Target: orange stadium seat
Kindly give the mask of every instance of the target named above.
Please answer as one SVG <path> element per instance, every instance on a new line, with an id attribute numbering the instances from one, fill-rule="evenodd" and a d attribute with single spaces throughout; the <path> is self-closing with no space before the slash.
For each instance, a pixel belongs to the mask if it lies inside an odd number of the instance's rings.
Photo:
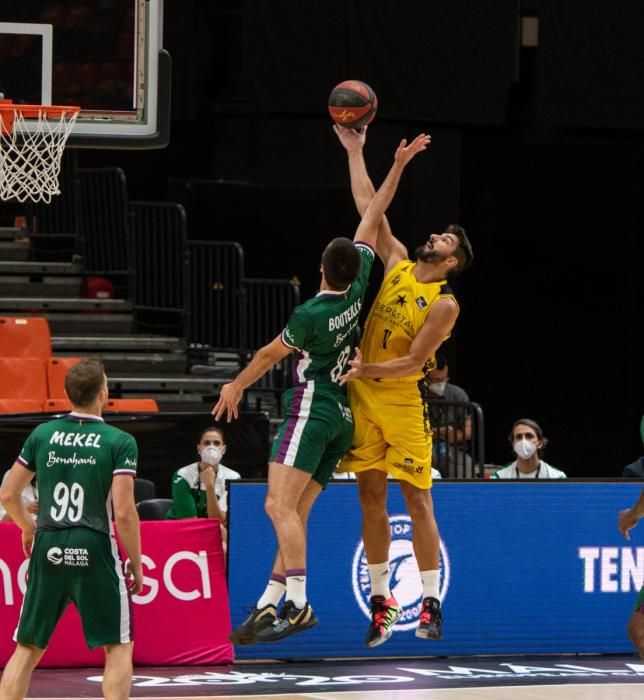
<path id="1" fill-rule="evenodd" d="M 48 397 L 54 399 L 67 399 L 64 389 L 65 383 L 65 377 L 69 369 L 79 362 L 84 358 L 67 358 L 51 357 L 48 362 L 47 367 L 48 393 Z"/>
<path id="2" fill-rule="evenodd" d="M 158 412 L 159 410 L 157 403 L 154 399 L 109 399 L 105 410 L 115 412 Z"/>
<path id="3" fill-rule="evenodd" d="M 49 399 L 45 400 L 43 407 L 43 412 L 66 412 L 72 410 L 72 405 L 69 399 Z"/>
<path id="4" fill-rule="evenodd" d="M 30 318 L 0 317 L 0 357 L 23 357 L 48 359 L 51 355 L 51 336 L 48 321 L 44 318 L 38 317 Z"/>
<path id="5" fill-rule="evenodd" d="M 39 358 L 11 357 L 0 357 L 0 399 L 31 399 L 39 402 L 41 406 L 47 397 L 47 379 L 45 362 Z"/>
<path id="6" fill-rule="evenodd" d="M 42 411 L 42 404 L 40 401 L 29 399 L 0 399 L 0 414 L 38 413 Z"/>

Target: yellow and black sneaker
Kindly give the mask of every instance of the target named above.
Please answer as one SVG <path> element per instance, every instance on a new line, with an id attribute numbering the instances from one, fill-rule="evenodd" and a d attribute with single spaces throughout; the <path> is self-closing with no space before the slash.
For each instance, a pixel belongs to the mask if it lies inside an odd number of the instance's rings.
<path id="1" fill-rule="evenodd" d="M 266 627 L 257 633 L 256 638 L 256 642 L 274 642 L 288 636 L 314 627 L 319 622 L 308 601 L 302 609 L 296 607 L 293 601 L 287 600 L 284 603 L 278 615 L 270 626 Z"/>
<path id="2" fill-rule="evenodd" d="M 424 639 L 439 640 L 442 638 L 442 614 L 439 601 L 435 598 L 431 597 L 425 597 L 422 602 L 419 625 L 414 636 Z"/>
<path id="3" fill-rule="evenodd" d="M 387 599 L 382 595 L 375 595 L 370 598 L 372 621 L 367 634 L 366 641 L 367 646 L 372 648 L 384 643 L 390 638 L 393 632 L 393 627 L 402 614 L 402 610 L 393 596 Z"/>
<path id="4" fill-rule="evenodd" d="M 259 631 L 271 626 L 276 619 L 277 612 L 275 606 L 270 603 L 261 608 L 253 607 L 248 616 L 237 628 L 233 630 L 229 636 L 229 640 L 237 645 L 253 645 L 256 641 L 256 636 Z"/>

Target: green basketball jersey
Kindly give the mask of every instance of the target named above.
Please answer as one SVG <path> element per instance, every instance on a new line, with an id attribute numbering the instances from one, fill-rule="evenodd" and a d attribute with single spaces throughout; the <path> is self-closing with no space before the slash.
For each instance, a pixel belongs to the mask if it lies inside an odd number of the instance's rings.
<path id="1" fill-rule="evenodd" d="M 100 417 L 70 413 L 70 415 L 39 425 L 28 437 L 17 460 L 21 464 L 36 473 L 39 496 L 38 529 L 46 530 L 85 527 L 109 534 L 111 523 L 111 488 L 113 476 L 121 474 L 136 476 L 138 452 L 135 439 L 129 434 L 104 422 Z"/>
<path id="2" fill-rule="evenodd" d="M 321 381 L 337 383 L 339 377 L 344 374 L 347 362 L 353 354 L 356 343 L 357 326 L 367 286 L 368 278 L 374 258 L 374 251 L 365 243 L 356 243 L 362 259 L 361 270 L 356 280 L 344 291 L 324 290 L 295 309 L 281 335 L 284 344 L 297 351 L 295 366 L 295 382 L 299 384 L 311 381 Z"/>

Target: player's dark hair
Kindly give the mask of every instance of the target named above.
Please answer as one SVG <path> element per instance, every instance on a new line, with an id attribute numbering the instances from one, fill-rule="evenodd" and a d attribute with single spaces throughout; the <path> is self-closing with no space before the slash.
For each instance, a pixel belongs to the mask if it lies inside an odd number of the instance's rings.
<path id="1" fill-rule="evenodd" d="M 548 438 L 545 437 L 541 428 L 537 423 L 537 422 L 531 419 L 519 419 L 513 423 L 512 429 L 508 437 L 511 444 L 514 440 L 514 432 L 518 424 L 519 425 L 526 425 L 534 430 L 537 436 L 538 440 L 543 442 L 542 446 L 537 451 L 539 457 L 542 457 L 546 446 L 548 442 Z"/>
<path id="2" fill-rule="evenodd" d="M 447 227 L 445 232 L 455 235 L 460 243 L 454 252 L 454 256 L 458 259 L 458 264 L 449 272 L 448 276 L 453 277 L 467 269 L 471 264 L 473 260 L 473 252 L 471 244 L 467 236 L 465 229 L 455 224 L 451 224 Z"/>
<path id="3" fill-rule="evenodd" d="M 434 369 L 443 370 L 448 363 L 446 358 L 444 354 L 440 352 L 435 352 L 435 362 L 436 364 Z"/>
<path id="4" fill-rule="evenodd" d="M 226 442 L 224 433 L 222 429 L 216 426 L 209 426 L 201 431 L 199 436 L 198 443 L 201 442 L 205 434 L 211 432 L 215 432 L 219 434 L 222 442 L 225 446 Z"/>
<path id="5" fill-rule="evenodd" d="M 71 402 L 74 406 L 87 407 L 93 403 L 104 386 L 105 380 L 105 369 L 102 361 L 98 358 L 85 358 L 68 370 L 65 379 L 65 390 Z"/>
<path id="6" fill-rule="evenodd" d="M 353 242 L 347 238 L 340 237 L 332 240 L 325 249 L 322 255 L 322 267 L 326 281 L 330 288 L 334 290 L 343 290 L 356 280 L 361 268 L 361 256 Z"/>

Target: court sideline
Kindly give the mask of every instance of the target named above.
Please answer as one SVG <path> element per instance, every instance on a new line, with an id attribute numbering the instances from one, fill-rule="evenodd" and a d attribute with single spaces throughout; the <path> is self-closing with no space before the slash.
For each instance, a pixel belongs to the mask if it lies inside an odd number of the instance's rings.
<path id="1" fill-rule="evenodd" d="M 321 661 L 309 663 L 247 663 L 228 666 L 135 668 L 131 697 L 149 700 L 188 700 L 192 698 L 258 698 L 278 700 L 385 700 L 415 700 L 422 697 L 437 700 L 633 700 L 644 698 L 644 663 L 634 655 L 568 656 L 419 658 L 369 661 Z M 101 697 L 101 669 L 36 669 L 28 697 L 34 700 L 52 700 Z"/>

